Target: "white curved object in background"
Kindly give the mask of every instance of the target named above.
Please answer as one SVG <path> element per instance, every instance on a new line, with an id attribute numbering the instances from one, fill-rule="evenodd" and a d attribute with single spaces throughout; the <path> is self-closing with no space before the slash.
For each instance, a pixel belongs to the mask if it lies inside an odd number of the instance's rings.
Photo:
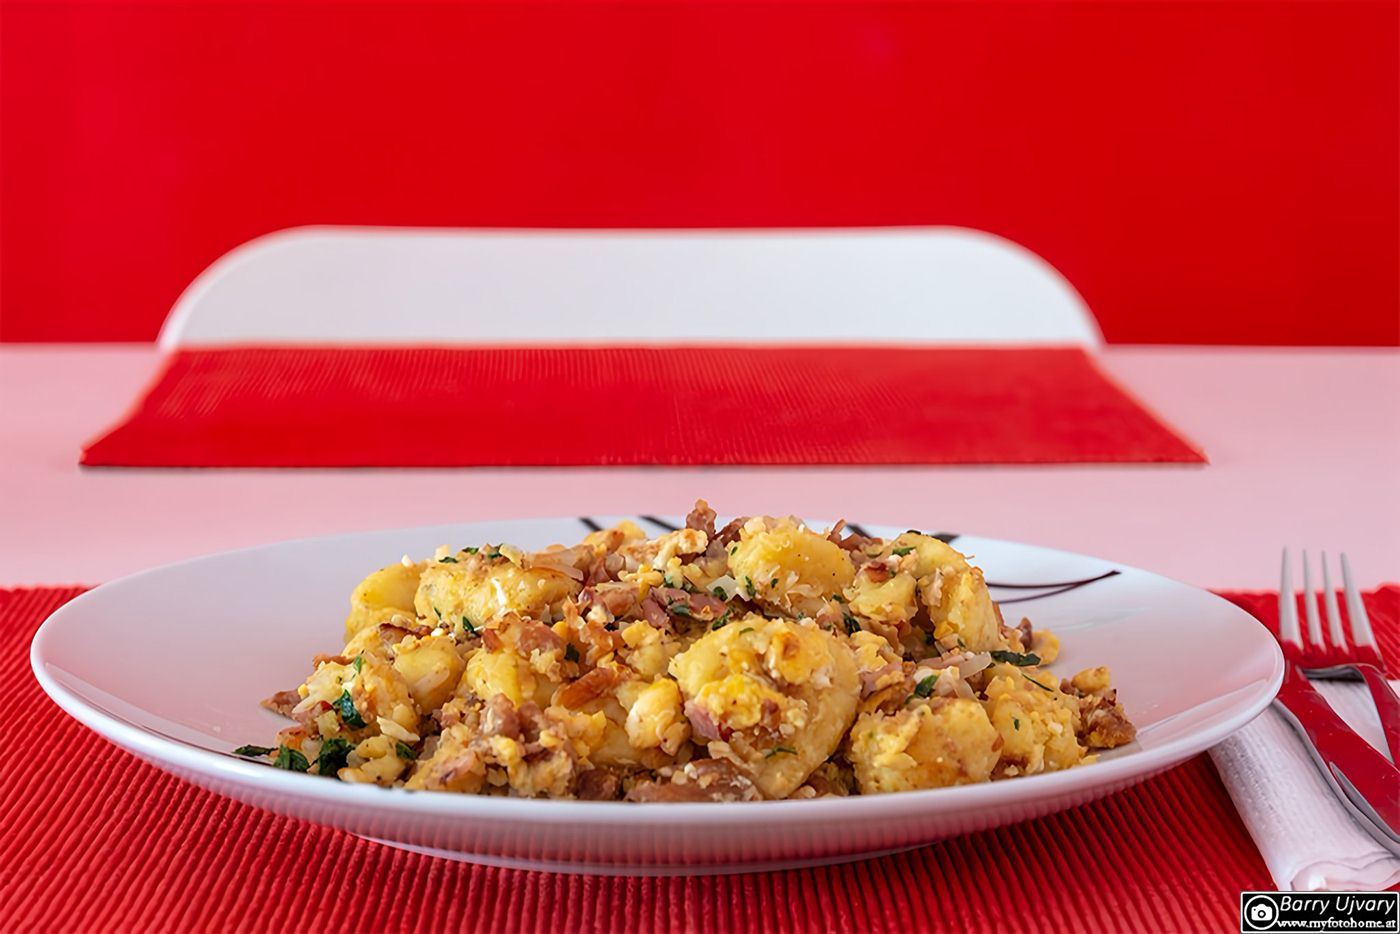
<path id="1" fill-rule="evenodd" d="M 679 231 L 672 230 L 584 231 L 305 227 L 273 233 L 237 247 L 200 274 L 177 301 L 157 340 L 161 348 L 249 342 L 454 343 L 645 343 L 736 340 L 769 343 L 862 342 L 1066 343 L 1096 346 L 1102 341 L 1093 318 L 1077 293 L 1053 267 L 1026 249 L 990 234 L 959 228 Z"/>

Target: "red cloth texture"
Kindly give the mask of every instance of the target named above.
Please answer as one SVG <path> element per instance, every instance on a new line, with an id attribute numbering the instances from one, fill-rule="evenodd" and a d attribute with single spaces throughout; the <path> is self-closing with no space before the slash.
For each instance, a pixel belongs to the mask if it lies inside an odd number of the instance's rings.
<path id="1" fill-rule="evenodd" d="M 1138 2 L 1133 0 L 736 2 L 490 2 L 130 0 L 79 3 L 5 0 L 0 38 L 0 179 L 0 341 L 151 341 L 182 290 L 219 256 L 254 237 L 305 224 L 465 227 L 778 227 L 950 225 L 986 230 L 1040 254 L 1081 292 L 1111 343 L 1400 344 L 1400 103 L 1400 6 L 1392 0 Z"/>
<path id="2" fill-rule="evenodd" d="M 176 350 L 151 388 L 118 426 L 86 447 L 81 462 L 91 466 L 242 467 L 364 467 L 1034 463 L 1095 462 L 1203 462 L 1203 454 L 1116 386 L 1080 348 L 757 347 L 751 346 L 456 348 L 250 347 Z"/>
<path id="3" fill-rule="evenodd" d="M 647 879 L 560 875 L 481 867 L 402 852 L 327 828 L 263 812 L 188 785 L 117 750 L 72 720 L 45 697 L 29 671 L 28 644 L 44 617 L 82 590 L 72 587 L 0 590 L 0 678 L 9 688 L 9 714 L 0 720 L 0 745 L 13 759 L 0 791 L 0 917 L 8 930 L 413 930 L 566 931 L 602 929 L 791 932 L 815 930 L 906 933 L 912 930 L 1236 930 L 1239 890 L 1272 888 L 1269 874 L 1206 755 L 1103 800 L 1055 815 L 882 858 L 823 868 L 719 877 Z M 1392 659 L 1400 639 L 1400 586 L 1390 585 L 1364 597 L 1374 625 Z M 1225 595 L 1241 605 L 1268 613 L 1269 595 Z"/>

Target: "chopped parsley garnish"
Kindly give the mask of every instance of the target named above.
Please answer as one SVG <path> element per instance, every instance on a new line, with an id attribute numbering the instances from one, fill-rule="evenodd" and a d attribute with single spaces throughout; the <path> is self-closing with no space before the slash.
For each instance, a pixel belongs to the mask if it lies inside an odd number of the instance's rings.
<path id="1" fill-rule="evenodd" d="M 437 619 L 441 622 L 443 618 L 440 610 L 435 605 L 433 608 L 434 612 L 437 617 Z"/>
<path id="2" fill-rule="evenodd" d="M 727 610 L 722 616 L 715 620 L 711 627 L 712 631 L 722 628 L 728 621 L 732 611 Z"/>
<path id="3" fill-rule="evenodd" d="M 365 726 L 365 722 L 359 713 L 348 690 L 343 690 L 340 696 L 332 706 L 337 710 L 343 723 L 354 730 Z"/>
<path id="4" fill-rule="evenodd" d="M 478 630 L 470 621 L 466 615 L 461 616 L 461 623 L 463 629 L 469 637 L 478 635 Z"/>
<path id="5" fill-rule="evenodd" d="M 770 582 L 770 588 L 776 588 L 779 582 L 778 578 L 773 578 Z"/>
<path id="6" fill-rule="evenodd" d="M 785 746 L 778 746 L 769 751 L 764 758 L 771 758 L 781 753 L 796 755 L 796 750 Z"/>
<path id="7" fill-rule="evenodd" d="M 1015 730 L 1019 732 L 1020 726 L 1020 722 L 1019 718 L 1013 718 L 1013 725 Z"/>
<path id="8" fill-rule="evenodd" d="M 892 554 L 896 556 L 904 556 L 914 551 L 914 546 L 904 546 L 902 547 L 892 549 Z"/>
<path id="9" fill-rule="evenodd" d="M 1031 653 L 1024 654 L 1002 650 L 993 650 L 989 652 L 991 658 L 999 662 L 1010 663 L 1022 667 L 1039 665 L 1041 661 L 1038 655 Z"/>
<path id="10" fill-rule="evenodd" d="M 934 636 L 933 631 L 926 631 L 924 634 L 925 643 L 936 651 L 941 655 L 943 654 L 943 649 Z"/>
<path id="11" fill-rule="evenodd" d="M 858 620 L 854 616 L 849 613 L 844 613 L 843 618 L 848 634 L 853 634 L 861 630 L 862 628 Z"/>
<path id="12" fill-rule="evenodd" d="M 485 557 L 488 559 L 494 559 L 502 557 L 502 555 L 498 545 L 493 551 L 485 553 Z"/>
<path id="13" fill-rule="evenodd" d="M 840 603 L 845 603 L 846 601 L 843 595 L 839 594 L 833 594 L 831 598 L 834 601 Z"/>
<path id="14" fill-rule="evenodd" d="M 724 588 L 717 586 L 711 589 L 711 593 L 717 598 L 722 599 L 728 599 Z"/>
<path id="15" fill-rule="evenodd" d="M 938 673 L 936 672 L 919 681 L 914 689 L 914 694 L 922 698 L 927 698 L 931 696 L 935 688 L 936 683 L 938 679 Z"/>
<path id="16" fill-rule="evenodd" d="M 324 740 L 317 759 L 317 773 L 324 776 L 336 776 L 339 770 L 348 764 L 348 756 L 352 747 L 350 743 L 344 739 L 338 737 Z"/>
<path id="17" fill-rule="evenodd" d="M 1022 672 L 1022 677 L 1042 690 L 1048 692 L 1053 693 L 1054 689 L 1043 684 L 1030 677 L 1030 676 Z"/>
<path id="18" fill-rule="evenodd" d="M 463 552 L 469 554 L 477 554 L 479 550 L 477 547 L 471 546 L 462 549 Z"/>
<path id="19" fill-rule="evenodd" d="M 748 597 L 751 599 L 756 596 L 756 589 L 750 577 L 746 575 L 743 580 Z"/>
<path id="20" fill-rule="evenodd" d="M 686 617 L 692 617 L 692 612 L 690 606 L 686 603 L 682 601 L 678 601 L 667 606 L 668 611 L 676 615 Z"/>
<path id="21" fill-rule="evenodd" d="M 357 655 L 353 662 L 353 666 L 357 674 L 361 673 L 363 666 L 363 659 L 362 655 Z"/>
<path id="22" fill-rule="evenodd" d="M 457 563 L 457 559 L 449 554 L 438 559 L 439 563 Z"/>
<path id="23" fill-rule="evenodd" d="M 243 745 L 232 751 L 234 755 L 246 757 L 264 757 L 274 752 L 274 748 L 254 745 Z"/>
<path id="24" fill-rule="evenodd" d="M 745 627 L 740 630 L 738 634 L 741 635 L 750 632 L 754 631 L 753 627 Z"/>
<path id="25" fill-rule="evenodd" d="M 281 745 L 273 762 L 274 767 L 287 770 L 305 772 L 309 770 L 310 764 L 306 757 L 301 752 L 284 745 Z"/>
<path id="26" fill-rule="evenodd" d="M 957 643 L 960 648 L 966 649 L 967 647 L 964 641 L 961 636 L 957 636 L 956 639 Z"/>
<path id="27" fill-rule="evenodd" d="M 567 661 L 577 662 L 580 656 L 574 645 L 570 644 L 565 646 L 564 657 Z"/>
<path id="28" fill-rule="evenodd" d="M 417 758 L 416 753 L 412 747 L 403 741 L 397 741 L 395 748 L 397 756 L 401 759 L 412 761 Z"/>

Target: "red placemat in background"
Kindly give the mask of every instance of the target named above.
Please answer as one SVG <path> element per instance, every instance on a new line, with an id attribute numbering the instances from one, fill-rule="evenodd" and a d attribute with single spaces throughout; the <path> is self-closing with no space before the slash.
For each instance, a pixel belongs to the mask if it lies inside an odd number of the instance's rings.
<path id="1" fill-rule="evenodd" d="M 85 449 L 81 463 L 94 466 L 319 467 L 465 466 L 885 464 L 1124 462 L 1204 462 L 1203 454 L 1121 390 L 1078 348 L 749 347 L 437 348 L 257 347 L 179 350 L 125 420 Z"/>
<path id="2" fill-rule="evenodd" d="M 1051 816 L 883 858 L 809 870 L 697 878 L 618 878 L 547 874 L 476 866 L 410 854 L 316 825 L 273 815 L 195 788 L 116 750 L 53 706 L 27 670 L 29 641 L 42 618 L 79 592 L 79 588 L 0 590 L 0 681 L 11 687 L 9 715 L 0 719 L 0 748 L 12 751 L 13 766 L 0 788 L 0 917 L 12 929 L 196 929 L 228 927 L 282 930 L 557 930 L 632 929 L 906 932 L 931 927 L 972 930 L 1235 930 L 1240 889 L 1272 889 L 1269 874 L 1206 755 L 1098 802 Z M 1364 597 L 1381 645 L 1390 652 L 1400 643 L 1400 588 L 1392 585 Z M 1225 595 L 1247 607 L 1266 612 L 1277 600 L 1261 594 Z"/>

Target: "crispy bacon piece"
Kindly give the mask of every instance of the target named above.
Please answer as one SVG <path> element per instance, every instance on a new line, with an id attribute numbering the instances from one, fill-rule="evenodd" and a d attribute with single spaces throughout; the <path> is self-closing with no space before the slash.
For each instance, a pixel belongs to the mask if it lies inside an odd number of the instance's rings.
<path id="1" fill-rule="evenodd" d="M 752 781 L 726 759 L 704 759 L 692 762 L 674 772 L 668 782 L 647 781 L 637 784 L 627 796 L 625 800 L 637 802 L 727 802 L 760 800 L 762 796 Z"/>
<path id="2" fill-rule="evenodd" d="M 622 780 L 614 773 L 606 769 L 596 768 L 581 772 L 578 777 L 576 789 L 576 796 L 582 800 L 619 800 L 622 796 Z"/>
<path id="3" fill-rule="evenodd" d="M 1111 690 L 1103 695 L 1084 698 L 1081 702 L 1082 725 L 1079 733 L 1081 741 L 1091 748 L 1100 749 L 1114 748 L 1132 742 L 1136 736 L 1136 728 L 1127 717 L 1121 705 L 1116 702 L 1116 690 Z"/>
<path id="4" fill-rule="evenodd" d="M 563 686 L 555 693 L 553 700 L 556 704 L 575 710 L 579 709 L 589 702 L 610 693 L 622 680 L 622 675 L 614 668 L 595 668 L 577 680 Z"/>
<path id="5" fill-rule="evenodd" d="M 295 689 L 277 692 L 260 702 L 264 708 L 288 718 L 293 718 L 293 709 L 301 700 L 299 693 Z"/>
<path id="6" fill-rule="evenodd" d="M 844 550 L 854 552 L 858 552 L 878 541 L 877 539 L 853 533 L 843 536 L 842 532 L 845 527 L 845 519 L 838 521 L 827 536 L 828 540 L 836 544 Z"/>
<path id="7" fill-rule="evenodd" d="M 727 738 L 727 733 L 715 721 L 709 712 L 688 700 L 684 706 L 684 711 L 691 724 L 693 735 L 699 739 L 707 741 L 716 740 Z"/>
<path id="8" fill-rule="evenodd" d="M 503 694 L 496 694 L 487 702 L 482 725 L 482 735 L 486 737 L 493 736 L 502 736 L 512 739 L 519 739 L 521 735 L 521 720 L 515 705 Z"/>
<path id="9" fill-rule="evenodd" d="M 715 521 L 717 514 L 704 499 L 697 499 L 693 509 L 686 518 L 685 528 L 699 530 L 705 532 L 708 540 L 715 537 Z"/>
<path id="10" fill-rule="evenodd" d="M 323 664 L 330 662 L 342 665 L 349 665 L 353 660 L 342 655 L 335 655 L 319 654 L 312 657 L 312 663 L 314 668 L 318 668 Z"/>
<path id="11" fill-rule="evenodd" d="M 646 621 L 655 628 L 660 629 L 670 630 L 671 626 L 670 619 L 666 612 L 654 597 L 650 595 L 641 601 L 640 609 Z"/>
<path id="12" fill-rule="evenodd" d="M 521 653 L 527 656 L 536 651 L 543 653 L 556 650 L 560 651 L 564 650 L 564 641 L 548 626 L 535 620 L 523 620 L 515 625 L 516 641 Z"/>
<path id="13" fill-rule="evenodd" d="M 679 588 L 655 587 L 651 592 L 659 603 L 671 614 L 694 617 L 706 621 L 716 619 L 728 610 L 728 604 L 723 600 L 709 594 L 691 593 Z"/>

